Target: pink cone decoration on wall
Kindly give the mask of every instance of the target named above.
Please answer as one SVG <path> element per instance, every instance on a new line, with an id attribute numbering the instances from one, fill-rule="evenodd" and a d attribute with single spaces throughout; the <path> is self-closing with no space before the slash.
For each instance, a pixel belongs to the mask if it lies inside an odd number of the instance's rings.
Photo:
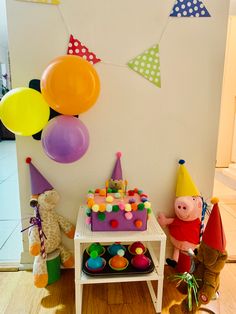
<path id="1" fill-rule="evenodd" d="M 68 46 L 67 54 L 70 55 L 75 55 L 79 56 L 83 58 L 92 64 L 95 64 L 101 61 L 101 59 L 97 58 L 95 54 L 92 52 L 90 52 L 88 48 L 84 45 L 77 39 L 72 36 L 74 35 L 70 35 L 70 38 Z"/>

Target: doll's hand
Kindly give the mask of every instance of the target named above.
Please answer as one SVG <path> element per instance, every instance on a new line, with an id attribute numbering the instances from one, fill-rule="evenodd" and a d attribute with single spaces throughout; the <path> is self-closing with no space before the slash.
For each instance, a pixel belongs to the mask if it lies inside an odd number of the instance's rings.
<path id="1" fill-rule="evenodd" d="M 75 238 L 74 237 L 75 232 L 75 228 L 76 227 L 72 226 L 69 232 L 66 233 L 66 236 L 71 239 Z"/>
<path id="2" fill-rule="evenodd" d="M 40 251 L 40 244 L 38 243 L 34 243 L 29 247 L 29 251 L 32 256 L 35 256 L 39 255 Z"/>
<path id="3" fill-rule="evenodd" d="M 167 220 L 168 220 L 164 214 L 162 213 L 158 214 L 158 215 L 157 219 L 159 224 L 163 227 L 165 227 L 167 224 Z"/>

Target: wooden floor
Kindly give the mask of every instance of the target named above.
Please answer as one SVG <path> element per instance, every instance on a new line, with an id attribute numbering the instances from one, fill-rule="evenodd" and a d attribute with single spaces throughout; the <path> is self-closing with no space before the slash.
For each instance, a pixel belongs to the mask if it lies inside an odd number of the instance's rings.
<path id="1" fill-rule="evenodd" d="M 59 314 L 63 313 L 67 314 L 71 314 L 75 313 L 74 286 L 74 270 L 62 270 L 62 275 L 60 280 L 44 289 L 38 289 L 33 286 L 32 279 L 32 273 L 24 271 L 14 272 L 0 272 L 0 313 L 3 314 L 50 314 L 54 313 Z M 87 285 L 84 288 L 83 303 L 83 314 L 144 314 L 153 314 L 155 313 L 146 283 L 141 282 L 139 283 L 125 283 L 109 284 Z M 220 308 L 220 313 L 225 314 L 236 314 L 236 264 L 228 262 L 222 272 L 221 281 L 220 297 L 219 301 L 215 301 Z M 179 309 L 169 310 L 173 305 L 177 304 L 181 301 L 182 297 L 177 291 L 174 283 L 165 278 L 163 296 L 163 314 L 171 313 L 176 314 L 181 313 Z M 166 278 L 171 272 L 167 266 L 165 270 Z"/>

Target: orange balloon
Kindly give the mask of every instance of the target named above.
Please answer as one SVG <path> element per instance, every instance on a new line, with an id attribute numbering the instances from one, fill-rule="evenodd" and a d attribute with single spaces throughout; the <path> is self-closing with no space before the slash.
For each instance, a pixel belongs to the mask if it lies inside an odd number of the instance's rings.
<path id="1" fill-rule="evenodd" d="M 41 80 L 41 92 L 51 108 L 60 113 L 66 115 L 76 115 L 84 112 L 94 105 L 99 95 L 100 89 L 100 83 L 98 75 L 94 67 L 87 61 L 80 57 L 72 55 L 64 55 L 56 58 L 50 63 L 43 73 Z"/>

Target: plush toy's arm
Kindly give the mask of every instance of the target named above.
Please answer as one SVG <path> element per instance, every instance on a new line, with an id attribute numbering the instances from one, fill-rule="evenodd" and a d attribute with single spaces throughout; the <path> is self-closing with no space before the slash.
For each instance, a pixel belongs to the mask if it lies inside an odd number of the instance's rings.
<path id="1" fill-rule="evenodd" d="M 173 223 L 174 219 L 175 218 L 168 218 L 162 213 L 160 213 L 157 218 L 159 224 L 163 227 L 164 227 L 172 223 Z"/>
<path id="2" fill-rule="evenodd" d="M 35 256 L 39 255 L 40 251 L 40 243 L 38 227 L 36 226 L 29 228 L 28 239 L 29 237 L 29 251 L 31 255 Z"/>
<path id="3" fill-rule="evenodd" d="M 60 215 L 57 215 L 57 219 L 59 224 L 61 228 L 68 238 L 73 239 L 74 237 L 75 230 L 75 226 L 67 220 L 67 219 Z"/>

